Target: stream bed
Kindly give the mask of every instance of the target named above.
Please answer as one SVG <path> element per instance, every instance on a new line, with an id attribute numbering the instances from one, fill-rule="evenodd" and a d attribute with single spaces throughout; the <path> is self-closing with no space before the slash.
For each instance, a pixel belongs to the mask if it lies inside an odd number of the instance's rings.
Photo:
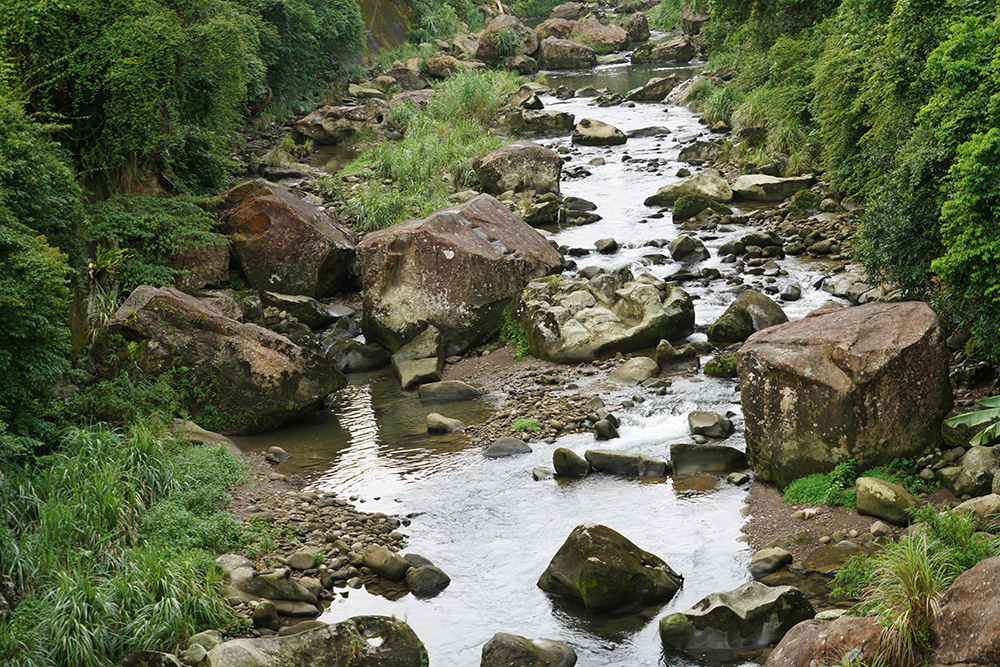
<path id="1" fill-rule="evenodd" d="M 335 622 L 363 614 L 394 615 L 408 622 L 427 646 L 433 666 L 476 667 L 484 643 L 497 632 L 555 639 L 573 647 L 582 666 L 693 665 L 687 657 L 662 654 L 656 621 L 666 614 L 686 609 L 708 594 L 729 590 L 749 580 L 750 548 L 740 539 L 747 488 L 732 486 L 722 478 L 693 485 L 682 477 L 637 481 L 596 474 L 572 483 L 532 479 L 532 468 L 551 468 L 551 452 L 560 445 L 581 453 L 598 445 L 666 459 L 670 443 L 690 441 L 686 416 L 691 409 L 731 412 L 738 431 L 723 443 L 743 450 L 741 410 L 734 401 L 735 382 L 693 373 L 675 375 L 667 395 L 649 395 L 635 407 L 620 412 L 622 438 L 597 444 L 591 434 L 565 435 L 552 445 L 534 439 L 532 454 L 492 461 L 481 457 L 481 446 L 459 433 L 436 437 L 426 434 L 425 415 L 443 408 L 422 402 L 414 392 L 402 392 L 392 370 L 352 376 L 326 414 L 273 433 L 239 439 L 240 445 L 253 451 L 279 444 L 293 456 L 279 470 L 308 478 L 312 488 L 357 498 L 357 509 L 411 517 L 405 551 L 420 553 L 448 573 L 453 583 L 438 597 L 422 600 L 409 595 L 395 601 L 361 590 L 338 593 L 321 620 Z M 689 109 L 656 103 L 600 108 L 588 105 L 592 98 L 561 100 L 545 96 L 545 107 L 607 122 L 626 132 L 654 125 L 669 128 L 667 136 L 630 139 L 625 145 L 607 148 L 572 147 L 569 136 L 537 139 L 543 145 L 568 150 L 566 168 L 585 165 L 591 176 L 563 180 L 562 193 L 594 201 L 603 220 L 584 226 L 550 230 L 557 244 L 590 249 L 597 239 L 613 237 L 624 247 L 614 255 L 589 254 L 576 260 L 579 268 L 594 264 L 611 270 L 625 266 L 663 278 L 682 266 L 673 262 L 651 263 L 648 254 L 663 251 L 643 245 L 650 240 L 672 240 L 682 232 L 667 213 L 658 219 L 642 201 L 664 184 L 677 180 L 681 145 L 713 136 Z M 684 586 L 669 603 L 626 615 L 589 613 L 573 603 L 552 599 L 534 584 L 574 526 L 584 523 L 603 523 L 664 560 L 684 576 Z M 590 85 L 623 93 L 652 77 L 689 69 L 611 65 L 584 72 L 547 72 L 546 85 L 575 88 Z M 773 278 L 777 287 L 793 281 L 802 287 L 802 299 L 781 305 L 791 319 L 798 319 L 832 298 L 815 286 L 833 269 L 829 263 L 790 257 L 780 262 L 789 275 Z M 694 298 L 698 326 L 713 322 L 737 295 L 724 281 L 682 285 Z M 475 403 L 447 405 L 447 415 L 474 424 L 502 405 L 504 394 L 490 395 Z M 728 231 L 698 232 L 713 256 L 697 266 L 732 272 L 718 258 L 717 247 L 753 229 L 738 225 Z M 572 393 L 632 395 L 636 391 L 608 385 L 600 378 Z M 767 278 L 746 275 L 746 283 L 759 289 Z M 588 166 L 598 156 L 605 163 Z"/>

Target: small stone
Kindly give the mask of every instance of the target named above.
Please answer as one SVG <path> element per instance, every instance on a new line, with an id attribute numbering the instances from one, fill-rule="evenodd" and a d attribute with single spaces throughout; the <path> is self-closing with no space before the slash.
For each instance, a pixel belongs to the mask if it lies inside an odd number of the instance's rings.
<path id="1" fill-rule="evenodd" d="M 875 537 L 888 537 L 891 533 L 891 528 L 885 523 L 881 521 L 876 521 L 870 526 L 869 532 Z"/>
<path id="2" fill-rule="evenodd" d="M 824 545 L 829 544 L 832 540 L 830 536 L 823 536 L 819 538 L 819 543 Z"/>
<path id="3" fill-rule="evenodd" d="M 748 474 L 741 472 L 732 472 L 727 477 L 727 481 L 732 484 L 739 486 L 749 482 L 750 478 Z"/>

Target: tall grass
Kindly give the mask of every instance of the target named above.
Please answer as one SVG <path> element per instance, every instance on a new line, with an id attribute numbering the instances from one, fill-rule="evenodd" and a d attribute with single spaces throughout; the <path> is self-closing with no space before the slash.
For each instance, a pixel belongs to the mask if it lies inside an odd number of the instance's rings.
<path id="1" fill-rule="evenodd" d="M 422 217 L 448 204 L 448 195 L 474 184 L 473 161 L 504 144 L 505 140 L 489 130 L 503 107 L 507 96 L 521 84 L 521 78 L 507 72 L 475 70 L 454 75 L 441 85 L 422 111 L 405 103 L 394 110 L 390 120 L 405 135 L 401 141 L 377 144 L 367 149 L 344 171 L 344 175 L 361 174 L 366 182 L 347 196 L 348 207 L 359 229 L 364 232 L 383 228 L 410 218 Z"/>
<path id="2" fill-rule="evenodd" d="M 6 514 L 0 534 L 0 572 L 12 577 L 26 597 L 0 625 L 0 664 L 15 666 L 103 667 L 118 664 L 124 655 L 135 650 L 169 650 L 198 630 L 226 625 L 233 619 L 211 567 L 213 549 L 229 547 L 245 539 L 239 526 L 220 510 L 226 487 L 243 479 L 245 466 L 217 446 L 183 447 L 162 428 L 152 423 L 131 425 L 127 432 L 98 428 L 74 430 L 64 438 L 58 450 L 25 470 L 10 469 L 0 480 L 0 499 Z M 164 515 L 188 520 L 168 531 L 154 519 Z M 228 526 L 227 540 L 191 538 L 201 533 L 215 535 L 221 525 Z"/>
<path id="3" fill-rule="evenodd" d="M 949 511 L 938 512 L 929 505 L 914 510 L 914 520 L 920 523 L 920 528 L 897 543 L 888 545 L 873 555 L 854 557 L 835 576 L 836 594 L 861 597 L 853 612 L 863 615 L 877 616 L 884 628 L 881 656 L 874 656 L 878 664 L 914 664 L 931 649 L 930 624 L 941 596 L 960 574 L 986 558 L 1000 555 L 1000 540 L 984 533 L 977 532 L 972 516 Z"/>

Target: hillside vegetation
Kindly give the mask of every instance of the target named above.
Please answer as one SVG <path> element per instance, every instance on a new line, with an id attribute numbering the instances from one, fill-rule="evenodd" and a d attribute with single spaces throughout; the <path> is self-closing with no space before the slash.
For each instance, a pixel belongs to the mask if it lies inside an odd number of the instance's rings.
<path id="1" fill-rule="evenodd" d="M 807 2 L 797 0 L 713 1 L 713 20 L 705 27 L 713 68 L 733 64 L 740 73 L 731 83 L 705 92 L 707 110 L 748 133 L 740 154 L 748 167 L 779 160 L 788 172 L 820 171 L 842 195 L 857 197 L 865 206 L 853 250 L 873 278 L 901 286 L 909 297 L 928 299 L 950 322 L 971 332 L 980 352 L 993 360 L 1000 358 L 1000 241 L 997 217 L 1000 212 L 1000 79 L 1000 23 L 996 3 L 979 0 L 920 1 L 858 0 Z"/>

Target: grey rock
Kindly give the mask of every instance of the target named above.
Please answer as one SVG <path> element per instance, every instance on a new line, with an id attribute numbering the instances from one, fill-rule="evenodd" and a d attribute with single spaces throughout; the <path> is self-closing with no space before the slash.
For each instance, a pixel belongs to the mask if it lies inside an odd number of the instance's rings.
<path id="1" fill-rule="evenodd" d="M 578 660 L 574 651 L 563 643 L 547 639 L 539 639 L 531 640 L 520 636 L 504 633 L 497 633 L 483 647 L 480 667 L 573 667 Z"/>
<path id="2" fill-rule="evenodd" d="M 671 463 L 674 473 L 690 475 L 701 472 L 720 473 L 727 473 L 746 469 L 748 465 L 745 453 L 737 449 L 723 445 L 678 443 L 670 445 Z"/>
<path id="3" fill-rule="evenodd" d="M 533 452 L 531 448 L 523 440 L 509 436 L 503 436 L 492 443 L 483 454 L 486 458 L 500 458 Z"/>
<path id="4" fill-rule="evenodd" d="M 701 435 L 712 438 L 725 438 L 732 434 L 734 430 L 733 424 L 728 418 L 711 411 L 693 411 L 688 414 L 688 422 L 691 433 Z"/>
<path id="5" fill-rule="evenodd" d="M 422 399 L 445 400 L 469 400 L 481 397 L 482 393 L 480 390 L 464 382 L 455 380 L 450 380 L 421 385 L 418 391 L 418 395 Z"/>
<path id="6" fill-rule="evenodd" d="M 579 478 L 585 477 L 588 473 L 590 469 L 590 465 L 586 460 L 570 450 L 566 448 L 561 447 L 554 450 L 553 455 L 553 466 L 557 475 L 562 477 Z"/>

